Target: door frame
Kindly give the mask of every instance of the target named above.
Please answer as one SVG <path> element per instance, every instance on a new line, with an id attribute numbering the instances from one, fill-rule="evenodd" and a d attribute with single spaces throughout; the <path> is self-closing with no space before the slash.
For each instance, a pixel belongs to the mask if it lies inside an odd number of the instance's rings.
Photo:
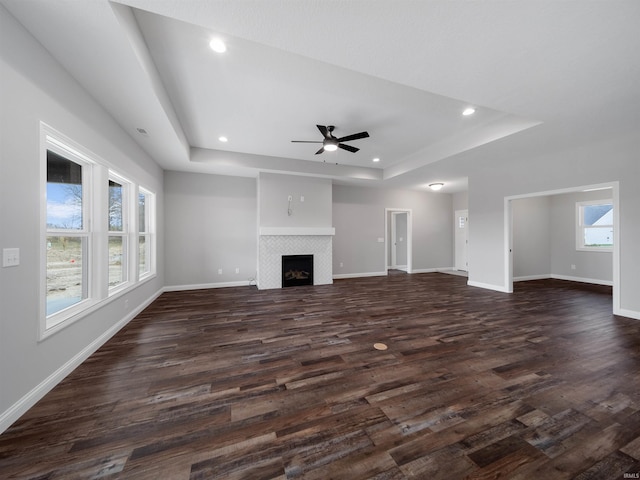
<path id="1" fill-rule="evenodd" d="M 395 212 L 398 213 L 407 213 L 407 236 L 406 240 L 407 250 L 407 273 L 412 273 L 412 209 L 398 208 L 385 208 L 384 215 L 385 236 L 384 237 L 384 272 L 388 274 L 389 258 L 389 247 L 391 239 L 391 234 L 388 219 L 391 213 Z"/>

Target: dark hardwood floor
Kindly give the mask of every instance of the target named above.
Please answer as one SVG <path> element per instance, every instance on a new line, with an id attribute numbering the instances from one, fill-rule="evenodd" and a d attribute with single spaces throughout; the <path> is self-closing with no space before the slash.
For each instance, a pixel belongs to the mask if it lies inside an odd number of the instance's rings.
<path id="1" fill-rule="evenodd" d="M 257 291 L 254 286 L 164 294 L 0 436 L 0 477 L 40 479 L 412 479 L 608 479 L 637 478 L 640 473 L 640 322 L 611 315 L 611 288 L 551 280 L 518 283 L 512 295 L 468 287 L 466 278 L 437 273 L 338 280 L 332 285 Z M 386 343 L 388 350 L 373 349 L 376 342 Z"/>

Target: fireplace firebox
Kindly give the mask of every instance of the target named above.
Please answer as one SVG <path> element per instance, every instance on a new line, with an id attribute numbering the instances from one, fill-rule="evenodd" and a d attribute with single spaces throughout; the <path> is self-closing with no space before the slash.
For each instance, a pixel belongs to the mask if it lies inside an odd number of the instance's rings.
<path id="1" fill-rule="evenodd" d="M 313 255 L 282 255 L 282 287 L 286 287 L 306 285 L 313 285 Z"/>

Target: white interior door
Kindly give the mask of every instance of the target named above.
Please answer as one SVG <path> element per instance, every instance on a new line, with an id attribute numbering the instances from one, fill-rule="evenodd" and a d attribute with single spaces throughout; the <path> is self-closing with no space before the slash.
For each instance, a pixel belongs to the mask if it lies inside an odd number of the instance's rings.
<path id="1" fill-rule="evenodd" d="M 385 208 L 384 219 L 385 237 L 377 240 L 384 243 L 384 259 L 385 271 L 389 268 L 396 268 L 404 270 L 408 273 L 412 273 L 412 231 L 413 227 L 412 222 L 412 210 L 400 208 Z"/>
<path id="2" fill-rule="evenodd" d="M 454 269 L 468 272 L 468 210 L 456 210 L 454 214 L 455 216 L 455 254 Z"/>
<path id="3" fill-rule="evenodd" d="M 397 235 L 396 220 L 397 212 L 392 212 L 391 215 L 391 261 L 390 268 L 395 269 L 397 264 Z"/>
<path id="4" fill-rule="evenodd" d="M 391 212 L 391 246 L 390 244 L 391 261 L 390 268 L 403 270 L 407 270 L 407 236 L 408 214 L 407 212 Z"/>

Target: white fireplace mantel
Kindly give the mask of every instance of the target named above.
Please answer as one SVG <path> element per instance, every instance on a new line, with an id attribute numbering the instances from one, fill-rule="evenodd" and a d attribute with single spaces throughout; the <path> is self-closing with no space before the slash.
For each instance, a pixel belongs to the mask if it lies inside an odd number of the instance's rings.
<path id="1" fill-rule="evenodd" d="M 331 236 L 335 235 L 335 227 L 260 227 L 259 232 L 259 236 Z"/>

